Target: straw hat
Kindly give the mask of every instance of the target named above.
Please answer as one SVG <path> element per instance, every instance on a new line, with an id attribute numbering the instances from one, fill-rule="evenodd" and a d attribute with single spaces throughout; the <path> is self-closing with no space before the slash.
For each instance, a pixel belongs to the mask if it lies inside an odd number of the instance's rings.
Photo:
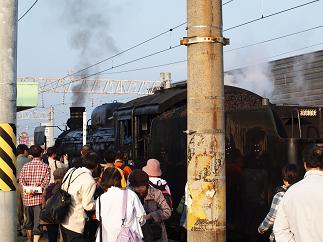
<path id="1" fill-rule="evenodd" d="M 162 175 L 162 172 L 160 168 L 160 162 L 156 159 L 149 159 L 147 162 L 146 166 L 145 166 L 141 169 L 146 172 L 150 177 L 157 177 Z"/>

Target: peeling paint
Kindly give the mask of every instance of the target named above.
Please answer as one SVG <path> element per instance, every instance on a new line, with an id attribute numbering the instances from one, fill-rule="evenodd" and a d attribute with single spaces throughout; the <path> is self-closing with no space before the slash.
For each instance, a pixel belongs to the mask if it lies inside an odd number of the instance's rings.
<path id="1" fill-rule="evenodd" d="M 187 202 L 188 213 L 187 228 L 190 230 L 204 230 L 208 228 L 213 229 L 218 226 L 224 226 L 221 221 L 225 221 L 225 199 L 224 162 L 224 153 L 220 152 L 216 152 L 216 150 L 221 150 L 217 141 L 213 134 L 201 134 L 196 133 L 189 135 L 188 150 L 189 155 L 188 170 L 189 176 L 194 178 L 188 182 L 188 197 L 190 198 Z"/>

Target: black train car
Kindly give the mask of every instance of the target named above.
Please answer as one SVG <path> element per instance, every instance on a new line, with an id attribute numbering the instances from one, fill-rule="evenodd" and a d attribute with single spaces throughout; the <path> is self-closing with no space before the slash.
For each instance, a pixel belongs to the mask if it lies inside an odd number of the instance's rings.
<path id="1" fill-rule="evenodd" d="M 297 164 L 302 168 L 301 152 L 307 144 L 321 142 L 323 136 L 322 115 L 321 108 L 314 107 L 288 106 L 277 106 L 270 103 L 258 95 L 240 88 L 229 86 L 225 86 L 226 163 L 227 209 L 227 241 L 267 241 L 268 236 L 258 235 L 257 228 L 269 209 L 275 187 L 281 184 L 281 168 L 288 162 Z M 118 149 L 127 152 L 135 167 L 140 168 L 145 165 L 146 160 L 153 157 L 160 160 L 164 178 L 168 181 L 171 188 L 174 204 L 178 203 L 183 194 L 187 176 L 186 173 L 187 163 L 186 144 L 187 140 L 185 132 L 187 128 L 186 101 L 187 96 L 185 83 L 172 88 L 159 90 L 154 95 L 142 97 L 131 101 L 121 106 L 115 113 L 115 144 Z"/>

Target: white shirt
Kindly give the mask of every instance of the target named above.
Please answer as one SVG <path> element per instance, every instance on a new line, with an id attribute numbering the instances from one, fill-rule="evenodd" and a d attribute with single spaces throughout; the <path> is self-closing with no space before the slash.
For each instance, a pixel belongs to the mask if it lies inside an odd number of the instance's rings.
<path id="1" fill-rule="evenodd" d="M 167 183 L 165 180 L 158 177 L 149 177 L 149 179 L 153 184 L 158 185 L 160 183 L 162 185 L 168 184 Z M 165 188 L 166 191 L 171 195 L 170 189 L 168 185 L 166 185 Z"/>
<path id="2" fill-rule="evenodd" d="M 103 230 L 102 234 L 103 240 L 102 242 L 116 242 L 117 237 L 121 230 L 122 220 L 122 211 L 123 199 L 124 191 L 119 188 L 115 187 L 110 187 L 108 191 L 100 196 L 101 206 L 101 210 L 102 226 Z M 145 222 L 143 216 L 145 215 L 145 211 L 139 199 L 136 194 L 132 191 L 128 189 L 127 208 L 126 216 L 125 227 L 130 228 L 131 230 L 139 235 L 142 239 L 143 237 L 141 226 Z M 96 204 L 96 217 L 99 221 L 99 199 L 97 199 Z M 100 242 L 100 232 L 98 231 L 96 242 Z"/>
<path id="3" fill-rule="evenodd" d="M 310 170 L 306 172 L 304 179 L 290 187 L 285 194 L 278 208 L 277 214 L 273 229 L 275 236 L 275 240 L 278 242 L 323 242 L 323 171 L 314 170 Z"/>
<path id="4" fill-rule="evenodd" d="M 60 162 L 62 161 L 53 160 L 50 158 L 48 158 L 48 161 L 50 169 L 50 182 L 48 183 L 54 183 L 54 178 L 53 174 L 56 169 L 58 168 L 68 168 L 68 162 L 64 160 L 64 163 Z M 56 161 L 56 166 L 55 164 Z M 57 165 L 57 168 L 56 167 Z"/>
<path id="5" fill-rule="evenodd" d="M 92 172 L 88 169 L 83 167 L 76 169 L 72 176 L 71 183 L 67 193 L 71 194 L 72 200 L 72 206 L 69 215 L 66 219 L 61 225 L 66 228 L 77 233 L 83 233 L 84 230 L 85 220 L 87 216 L 84 210 L 90 211 L 95 209 L 94 193 L 96 188 L 96 184 L 92 176 Z M 66 191 L 67 190 L 69 177 L 66 181 L 62 186 L 62 189 Z M 73 168 L 68 171 L 63 180 L 69 175 L 74 168 Z"/>

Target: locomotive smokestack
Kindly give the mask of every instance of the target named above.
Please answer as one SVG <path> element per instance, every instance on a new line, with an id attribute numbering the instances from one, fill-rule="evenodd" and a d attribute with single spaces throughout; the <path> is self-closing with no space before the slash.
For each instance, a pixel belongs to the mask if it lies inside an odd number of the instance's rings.
<path id="1" fill-rule="evenodd" d="M 70 107 L 70 117 L 68 121 L 67 122 L 67 126 L 71 129 L 77 129 L 82 128 L 83 116 L 83 112 L 85 112 L 85 107 Z"/>
<path id="2" fill-rule="evenodd" d="M 70 107 L 70 118 L 78 118 L 82 119 L 83 115 L 83 112 L 85 112 L 85 107 Z"/>

